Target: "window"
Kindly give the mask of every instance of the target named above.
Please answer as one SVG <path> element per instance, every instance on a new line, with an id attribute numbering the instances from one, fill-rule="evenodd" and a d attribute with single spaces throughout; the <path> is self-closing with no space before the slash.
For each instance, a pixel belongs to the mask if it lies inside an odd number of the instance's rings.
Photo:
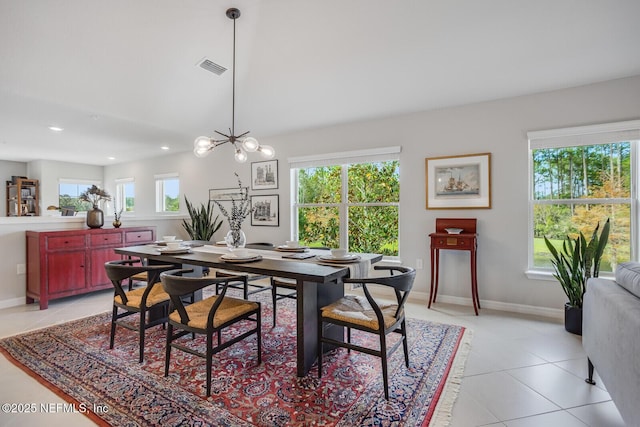
<path id="1" fill-rule="evenodd" d="M 101 187 L 101 182 L 98 181 L 86 180 L 60 179 L 59 182 L 59 198 L 58 207 L 63 208 L 72 209 L 77 212 L 87 211 L 92 208 L 92 205 L 88 202 L 79 201 L 80 194 L 85 191 L 93 185 Z"/>
<path id="2" fill-rule="evenodd" d="M 156 183 L 156 212 L 179 212 L 179 181 L 178 174 L 155 175 Z"/>
<path id="3" fill-rule="evenodd" d="M 292 172 L 293 200 L 293 217 L 297 219 L 293 224 L 293 234 L 302 244 L 310 246 L 343 247 L 355 252 L 381 253 L 387 256 L 398 256 L 399 214 L 399 146 L 386 149 L 361 151 L 324 156 L 313 156 L 289 160 Z"/>
<path id="4" fill-rule="evenodd" d="M 613 272 L 617 264 L 637 258 L 637 237 L 634 233 L 638 224 L 636 208 L 637 200 L 637 145 L 640 138 L 640 121 L 627 122 L 529 133 L 530 163 L 530 196 L 529 269 L 552 269 L 551 256 L 544 241 L 545 236 L 560 248 L 567 235 L 575 238 L 581 231 L 588 240 L 597 224 L 601 227 L 608 218 L 611 222 L 610 235 L 601 266 L 601 272 Z"/>
<path id="5" fill-rule="evenodd" d="M 134 212 L 135 200 L 135 183 L 133 178 L 128 178 L 124 179 L 116 179 L 116 195 L 114 201 L 114 210 L 119 211 L 121 208 L 123 212 Z"/>

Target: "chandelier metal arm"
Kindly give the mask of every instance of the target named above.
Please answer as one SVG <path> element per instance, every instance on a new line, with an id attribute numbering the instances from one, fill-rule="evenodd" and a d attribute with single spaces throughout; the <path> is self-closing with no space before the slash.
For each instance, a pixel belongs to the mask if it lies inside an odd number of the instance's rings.
<path id="1" fill-rule="evenodd" d="M 247 131 L 239 135 L 235 136 L 235 102 L 236 64 L 236 19 L 240 17 L 240 11 L 236 8 L 229 8 L 226 12 L 226 16 L 233 20 L 233 46 L 232 69 L 232 124 L 228 135 L 216 130 L 213 132 L 225 138 L 217 140 L 210 137 L 198 137 L 194 142 L 194 153 L 199 157 L 204 157 L 216 147 L 229 142 L 234 146 L 236 162 L 244 163 L 247 158 L 246 152 L 251 152 L 258 151 L 266 158 L 274 158 L 275 152 L 272 147 L 265 145 L 260 145 L 255 138 L 249 137 L 242 140 L 251 131 Z"/>

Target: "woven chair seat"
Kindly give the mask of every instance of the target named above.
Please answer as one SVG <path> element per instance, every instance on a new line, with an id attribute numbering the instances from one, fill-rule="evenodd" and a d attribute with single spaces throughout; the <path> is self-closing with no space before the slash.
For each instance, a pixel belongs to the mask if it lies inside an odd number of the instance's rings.
<path id="1" fill-rule="evenodd" d="M 376 331 L 379 329 L 378 320 L 374 311 L 365 297 L 359 296 L 348 295 L 329 305 L 321 309 L 323 317 L 359 325 Z M 395 316 L 398 304 L 380 303 L 379 305 L 382 312 L 385 324 L 385 328 L 391 327 L 397 320 Z"/>
<path id="2" fill-rule="evenodd" d="M 141 273 L 136 274 L 132 276 L 131 275 L 131 279 L 135 281 L 148 281 L 148 276 L 147 272 L 143 272 Z"/>
<path id="3" fill-rule="evenodd" d="M 158 282 L 150 291 L 146 301 L 146 306 L 149 307 L 168 301 L 170 297 L 163 289 L 162 285 Z M 140 308 L 143 295 L 147 287 L 145 287 L 126 292 L 127 298 L 128 300 L 126 305 L 131 307 Z M 123 304 L 122 299 L 119 295 L 115 295 L 114 300 L 117 304 Z"/>
<path id="4" fill-rule="evenodd" d="M 258 308 L 258 304 L 254 302 L 225 296 L 221 304 L 215 314 L 213 322 L 215 328 L 229 321 Z M 189 317 L 189 321 L 188 326 L 195 328 L 203 329 L 207 329 L 208 316 L 210 311 L 218 296 L 213 296 L 184 307 Z M 177 311 L 173 311 L 169 316 L 170 320 L 177 323 L 181 323 L 180 315 Z"/>

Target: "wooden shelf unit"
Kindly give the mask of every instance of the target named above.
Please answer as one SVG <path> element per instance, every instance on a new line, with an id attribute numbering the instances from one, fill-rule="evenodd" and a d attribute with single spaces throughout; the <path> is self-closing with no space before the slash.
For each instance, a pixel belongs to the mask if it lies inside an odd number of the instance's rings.
<path id="1" fill-rule="evenodd" d="M 40 216 L 39 182 L 35 179 L 17 178 L 14 183 L 7 181 L 6 190 L 6 216 Z"/>

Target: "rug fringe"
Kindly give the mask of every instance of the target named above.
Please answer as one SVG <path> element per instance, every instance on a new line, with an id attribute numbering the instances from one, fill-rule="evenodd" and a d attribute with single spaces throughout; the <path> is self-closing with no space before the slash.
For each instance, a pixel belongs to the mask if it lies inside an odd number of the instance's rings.
<path id="1" fill-rule="evenodd" d="M 436 406 L 434 413 L 428 427 L 445 427 L 450 425 L 452 415 L 453 406 L 457 398 L 462 380 L 465 366 L 471 347 L 471 342 L 473 335 L 473 331 L 465 328 L 464 332 L 450 370 L 448 379 Z"/>

